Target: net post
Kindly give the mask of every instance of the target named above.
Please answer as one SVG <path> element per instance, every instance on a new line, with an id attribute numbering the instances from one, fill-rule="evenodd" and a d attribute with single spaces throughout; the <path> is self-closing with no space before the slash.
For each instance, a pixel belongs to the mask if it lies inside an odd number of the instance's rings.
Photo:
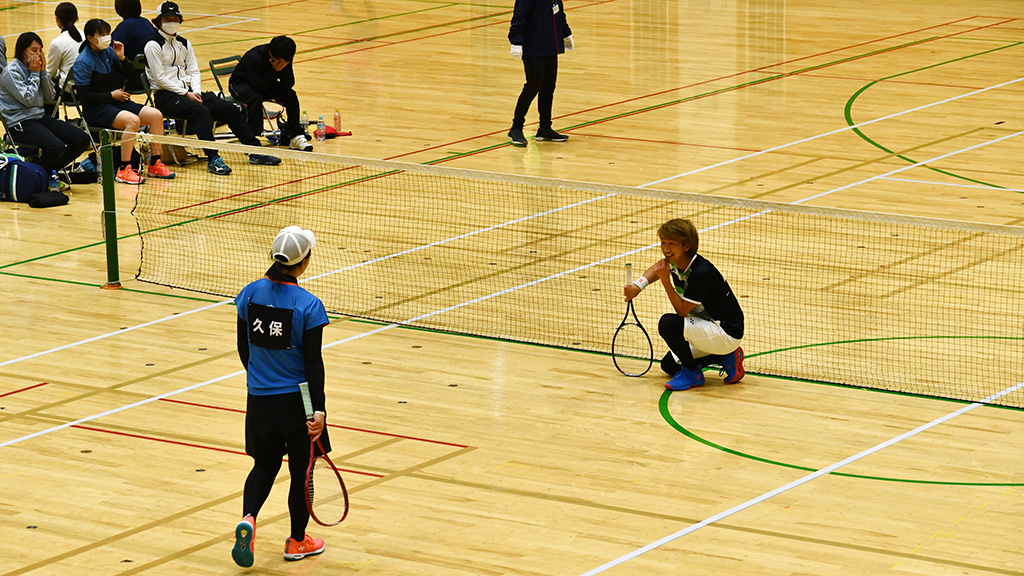
<path id="1" fill-rule="evenodd" d="M 100 156 L 102 175 L 103 205 L 103 219 L 102 229 L 106 248 L 107 280 L 102 289 L 112 290 L 122 288 L 119 278 L 115 200 L 114 191 L 114 174 L 111 141 L 111 132 L 107 130 L 102 130 L 101 137 Z"/>

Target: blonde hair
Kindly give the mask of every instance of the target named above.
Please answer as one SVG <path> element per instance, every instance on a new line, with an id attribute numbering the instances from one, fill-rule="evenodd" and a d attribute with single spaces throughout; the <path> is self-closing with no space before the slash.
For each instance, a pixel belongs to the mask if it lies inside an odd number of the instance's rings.
<path id="1" fill-rule="evenodd" d="M 687 255 L 692 258 L 698 251 L 699 241 L 697 229 L 690 220 L 677 218 L 665 222 L 658 230 L 658 235 L 660 239 L 665 239 L 676 240 L 688 246 Z"/>

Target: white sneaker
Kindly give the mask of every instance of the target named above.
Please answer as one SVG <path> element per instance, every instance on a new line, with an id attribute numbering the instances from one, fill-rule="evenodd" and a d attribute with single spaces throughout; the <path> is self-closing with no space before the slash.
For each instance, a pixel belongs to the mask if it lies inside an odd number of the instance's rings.
<path id="1" fill-rule="evenodd" d="M 299 135 L 294 137 L 290 141 L 290 148 L 292 149 L 304 151 L 313 151 L 313 146 L 309 143 L 304 135 Z"/>

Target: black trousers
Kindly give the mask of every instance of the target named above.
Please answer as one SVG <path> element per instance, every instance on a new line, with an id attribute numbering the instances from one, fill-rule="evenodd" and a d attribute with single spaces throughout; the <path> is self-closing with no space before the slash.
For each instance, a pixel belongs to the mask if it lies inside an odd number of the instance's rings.
<path id="1" fill-rule="evenodd" d="M 155 106 L 167 117 L 185 121 L 189 133 L 195 133 L 200 140 L 214 141 L 214 122 L 227 123 L 235 136 L 242 144 L 260 146 L 260 142 L 254 136 L 241 112 L 234 104 L 228 102 L 211 92 L 202 92 L 202 104 L 193 101 L 186 96 L 159 89 L 154 96 Z M 215 150 L 206 149 L 207 158 L 212 158 L 218 155 Z"/>
<path id="2" fill-rule="evenodd" d="M 526 80 L 516 105 L 512 128 L 517 129 L 522 129 L 525 123 L 525 117 L 534 99 L 537 98 L 540 121 L 539 130 L 551 129 L 553 96 L 556 85 L 558 55 L 546 56 L 548 57 L 526 58 L 522 60 L 525 72 Z"/>
<path id="3" fill-rule="evenodd" d="M 49 116 L 45 115 L 38 119 L 26 120 L 10 126 L 13 139 L 18 146 L 39 147 L 40 153 L 34 162 L 46 170 L 48 174 L 54 170 L 60 170 L 77 159 L 84 152 L 92 147 L 91 136 L 80 128 Z"/>
<path id="4" fill-rule="evenodd" d="M 278 85 L 263 93 L 256 92 L 248 84 L 230 84 L 230 91 L 233 96 L 246 104 L 248 125 L 253 134 L 258 136 L 262 134 L 264 126 L 263 103 L 269 101 L 276 102 L 285 108 L 286 125 L 283 129 L 281 136 L 281 142 L 286 143 L 293 137 L 303 133 L 300 124 L 301 113 L 299 101 L 295 90 L 291 88 L 284 88 Z"/>

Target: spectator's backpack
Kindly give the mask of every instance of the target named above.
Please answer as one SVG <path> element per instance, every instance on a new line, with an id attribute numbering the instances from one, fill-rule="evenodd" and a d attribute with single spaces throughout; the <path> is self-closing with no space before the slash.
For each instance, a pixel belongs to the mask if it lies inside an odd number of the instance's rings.
<path id="1" fill-rule="evenodd" d="M 37 165 L 26 161 L 19 156 L 10 154 L 0 154 L 0 200 L 28 203 L 32 207 L 38 208 L 64 205 L 68 203 L 69 199 L 66 195 L 58 191 L 49 191 L 49 178 L 44 169 Z"/>

